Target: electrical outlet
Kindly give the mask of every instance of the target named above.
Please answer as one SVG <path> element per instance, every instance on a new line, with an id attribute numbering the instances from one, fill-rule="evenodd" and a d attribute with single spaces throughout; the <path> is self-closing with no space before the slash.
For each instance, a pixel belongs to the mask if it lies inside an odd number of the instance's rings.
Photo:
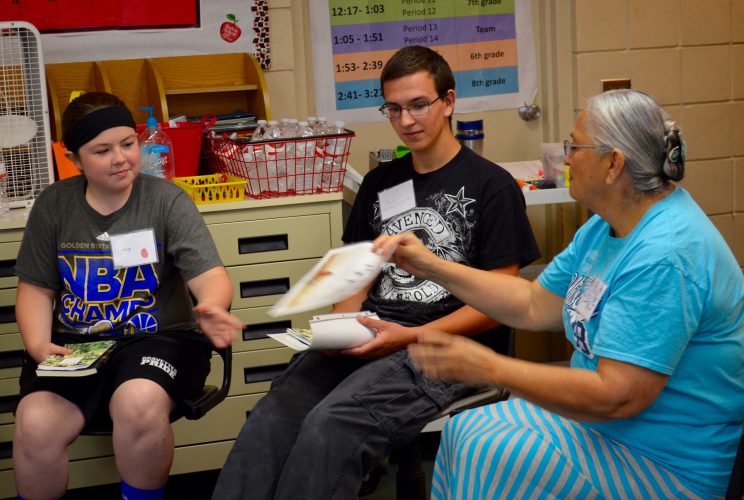
<path id="1" fill-rule="evenodd" d="M 618 78 L 614 79 L 601 79 L 601 90 L 602 92 L 610 90 L 621 89 L 631 89 L 631 82 L 630 78 Z"/>

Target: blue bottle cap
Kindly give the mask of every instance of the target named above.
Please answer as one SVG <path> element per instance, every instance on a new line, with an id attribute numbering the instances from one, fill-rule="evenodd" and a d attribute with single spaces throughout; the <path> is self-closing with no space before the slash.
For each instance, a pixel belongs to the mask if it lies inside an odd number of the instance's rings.
<path id="1" fill-rule="evenodd" d="M 483 129 L 483 120 L 462 121 L 457 120 L 457 131 L 473 130 L 477 130 L 479 131 Z"/>

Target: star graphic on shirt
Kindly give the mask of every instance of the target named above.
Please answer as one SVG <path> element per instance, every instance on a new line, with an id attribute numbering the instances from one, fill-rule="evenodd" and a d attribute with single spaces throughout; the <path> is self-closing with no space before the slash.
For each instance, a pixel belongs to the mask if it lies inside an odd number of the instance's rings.
<path id="1" fill-rule="evenodd" d="M 461 188 L 456 195 L 445 194 L 446 199 L 450 204 L 447 210 L 445 216 L 453 212 L 458 212 L 464 217 L 466 216 L 465 211 L 465 207 L 471 203 L 475 202 L 475 199 L 467 198 L 464 195 L 464 187 Z"/>

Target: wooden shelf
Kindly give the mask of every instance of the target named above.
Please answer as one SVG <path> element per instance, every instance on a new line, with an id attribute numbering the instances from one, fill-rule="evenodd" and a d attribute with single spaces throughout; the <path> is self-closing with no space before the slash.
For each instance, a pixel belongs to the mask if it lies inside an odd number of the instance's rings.
<path id="1" fill-rule="evenodd" d="M 243 84 L 245 85 L 240 85 L 220 87 L 197 87 L 177 89 L 168 89 L 164 92 L 167 95 L 192 94 L 197 93 L 210 93 L 233 92 L 242 91 L 257 90 L 259 86 L 251 84 Z"/>
<path id="2" fill-rule="evenodd" d="M 264 75 L 256 59 L 248 53 L 202 55 L 48 64 L 46 70 L 48 93 L 52 115 L 53 138 L 61 140 L 61 117 L 73 91 L 102 91 L 114 94 L 121 98 L 132 112 L 137 123 L 145 123 L 148 113 L 139 109 L 151 105 L 157 118 L 162 123 L 177 115 L 195 116 L 227 114 L 240 110 L 253 113 L 260 119 L 271 119 L 271 113 Z"/>

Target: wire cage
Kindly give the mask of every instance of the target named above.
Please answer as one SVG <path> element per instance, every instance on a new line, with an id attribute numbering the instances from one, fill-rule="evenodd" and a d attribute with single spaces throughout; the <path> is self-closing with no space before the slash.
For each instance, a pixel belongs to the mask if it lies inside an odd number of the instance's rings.
<path id="1" fill-rule="evenodd" d="M 43 58 L 40 33 L 33 25 L 20 21 L 0 22 L 0 163 L 4 163 L 7 173 L 7 193 L 11 208 L 29 206 L 42 190 L 52 182 L 53 176 L 51 161 L 50 127 Z"/>
<path id="2" fill-rule="evenodd" d="M 355 136 L 354 131 L 346 130 L 346 133 L 279 140 L 264 140 L 249 142 L 245 139 L 229 139 L 213 133 L 208 136 L 205 152 L 210 168 L 213 172 L 233 174 L 246 180 L 246 195 L 255 198 L 271 198 L 296 195 L 336 192 L 342 190 L 350 148 L 351 139 Z"/>

